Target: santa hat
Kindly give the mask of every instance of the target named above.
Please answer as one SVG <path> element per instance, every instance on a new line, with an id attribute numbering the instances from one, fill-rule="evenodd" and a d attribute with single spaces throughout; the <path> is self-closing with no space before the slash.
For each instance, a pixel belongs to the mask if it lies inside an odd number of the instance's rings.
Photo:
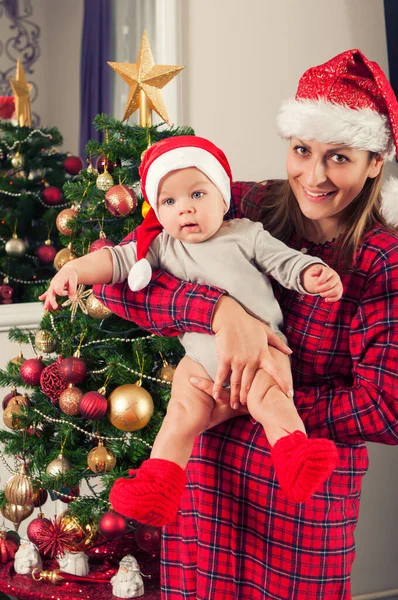
<path id="1" fill-rule="evenodd" d="M 227 211 L 230 204 L 232 177 L 230 166 L 226 157 L 222 150 L 206 139 L 194 136 L 177 136 L 160 141 L 149 148 L 145 153 L 139 169 L 142 194 L 151 207 L 142 223 L 137 229 L 136 235 L 137 251 L 137 262 L 130 271 L 128 279 L 128 285 L 133 291 L 137 291 L 147 286 L 152 276 L 151 266 L 145 257 L 152 241 L 160 234 L 163 228 L 158 219 L 157 204 L 159 184 L 162 178 L 173 171 L 191 167 L 195 167 L 204 173 L 208 178 L 219 190 L 225 202 Z"/>
<path id="2" fill-rule="evenodd" d="M 342 53 L 321 65 L 310 68 L 301 76 L 295 98 L 283 102 L 277 120 L 278 132 L 284 138 L 297 138 L 325 143 L 342 144 L 355 148 L 379 153 L 388 161 L 398 157 L 398 102 L 394 92 L 384 73 L 377 63 L 368 60 L 360 50 L 354 49 Z M 381 210 L 385 218 L 392 224 L 398 225 L 398 180 L 392 178 L 382 190 L 382 203 Z"/>

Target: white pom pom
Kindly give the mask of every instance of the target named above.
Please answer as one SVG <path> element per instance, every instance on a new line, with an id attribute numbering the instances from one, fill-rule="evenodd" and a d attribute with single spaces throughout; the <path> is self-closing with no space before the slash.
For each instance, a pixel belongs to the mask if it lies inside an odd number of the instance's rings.
<path id="1" fill-rule="evenodd" d="M 138 261 L 131 269 L 129 273 L 128 280 L 128 285 L 132 291 L 138 291 L 146 287 L 149 283 L 151 279 L 152 275 L 152 269 L 150 263 L 145 258 Z"/>
<path id="2" fill-rule="evenodd" d="M 398 179 L 392 176 L 383 184 L 381 192 L 381 212 L 383 216 L 386 220 L 388 224 L 393 226 L 398 227 Z"/>

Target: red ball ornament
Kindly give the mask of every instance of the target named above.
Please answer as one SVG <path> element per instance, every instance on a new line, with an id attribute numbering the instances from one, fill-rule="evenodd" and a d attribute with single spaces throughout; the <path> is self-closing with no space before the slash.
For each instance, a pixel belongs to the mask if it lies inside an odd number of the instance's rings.
<path id="1" fill-rule="evenodd" d="M 44 243 L 36 249 L 35 253 L 40 262 L 41 263 L 46 265 L 48 264 L 52 264 L 54 259 L 57 252 L 56 248 L 51 244 Z"/>
<path id="2" fill-rule="evenodd" d="M 97 160 L 96 163 L 96 168 L 99 174 L 103 173 L 105 169 L 105 164 L 107 165 L 107 169 L 108 173 L 112 173 L 115 167 L 121 167 L 121 162 L 120 158 L 117 158 L 115 162 L 111 161 L 104 156 L 100 155 Z"/>
<path id="3" fill-rule="evenodd" d="M 5 304 L 12 303 L 13 289 L 11 286 L 2 284 L 0 288 L 0 295 L 2 302 L 2 304 Z"/>
<path id="4" fill-rule="evenodd" d="M 86 419 L 91 420 L 99 420 L 103 418 L 106 414 L 108 409 L 108 402 L 105 396 L 99 392 L 95 391 L 90 391 L 83 395 L 80 401 L 79 408 L 81 416 Z"/>
<path id="5" fill-rule="evenodd" d="M 70 156 L 65 159 L 65 160 L 63 164 L 65 170 L 68 174 L 73 175 L 77 175 L 83 168 L 83 162 L 80 157 L 76 156 Z"/>
<path id="6" fill-rule="evenodd" d="M 52 206 L 59 204 L 62 200 L 62 190 L 54 186 L 50 186 L 45 188 L 42 192 L 42 198 L 45 204 L 51 206 Z"/>
<path id="7" fill-rule="evenodd" d="M 51 524 L 50 520 L 44 517 L 43 513 L 39 513 L 38 517 L 32 520 L 29 524 L 27 528 L 27 536 L 31 542 L 38 546 L 38 544 L 41 539 L 43 532 L 46 532 Z"/>
<path id="8" fill-rule="evenodd" d="M 83 359 L 73 356 L 61 360 L 59 367 L 59 373 L 64 382 L 68 383 L 72 383 L 73 385 L 77 385 L 83 382 L 87 374 L 87 367 Z"/>
<path id="9" fill-rule="evenodd" d="M 56 404 L 58 402 L 59 396 L 66 386 L 66 384 L 60 375 L 59 370 L 59 363 L 61 359 L 58 359 L 56 362 L 52 363 L 45 368 L 42 373 L 40 379 L 40 383 L 43 393 L 47 395 L 51 399 L 52 404 Z"/>
<path id="10" fill-rule="evenodd" d="M 124 217 L 133 212 L 137 206 L 137 197 L 134 190 L 123 184 L 113 185 L 106 193 L 105 198 L 105 203 L 110 213 L 117 217 Z"/>
<path id="11" fill-rule="evenodd" d="M 154 556 L 160 552 L 161 538 L 161 528 L 155 527 L 149 525 L 143 524 L 139 524 L 135 532 L 135 539 L 138 546 L 150 554 Z"/>
<path id="12" fill-rule="evenodd" d="M 89 253 L 99 250 L 106 246 L 109 246 L 114 247 L 115 243 L 112 241 L 106 238 L 98 238 L 100 239 L 94 241 L 90 246 L 89 251 Z"/>
<path id="13" fill-rule="evenodd" d="M 39 384 L 41 380 L 41 375 L 45 367 L 44 363 L 41 359 L 35 358 L 26 360 L 21 366 L 20 369 L 20 376 L 23 382 L 31 386 L 35 386 Z"/>
<path id="14" fill-rule="evenodd" d="M 99 531 L 105 538 L 109 540 L 114 539 L 121 536 L 125 534 L 127 530 L 127 522 L 125 518 L 121 515 L 113 511 L 109 511 L 102 515 L 99 521 Z"/>

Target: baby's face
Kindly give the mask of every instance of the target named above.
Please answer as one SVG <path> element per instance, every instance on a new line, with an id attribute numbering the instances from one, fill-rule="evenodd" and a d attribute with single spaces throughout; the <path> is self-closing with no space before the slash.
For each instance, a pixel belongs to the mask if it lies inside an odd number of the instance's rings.
<path id="1" fill-rule="evenodd" d="M 170 172 L 161 180 L 158 191 L 158 217 L 166 232 L 173 238 L 190 243 L 197 243 L 205 241 L 214 235 L 222 225 L 225 208 L 225 203 L 219 189 L 200 171 L 195 166 Z"/>

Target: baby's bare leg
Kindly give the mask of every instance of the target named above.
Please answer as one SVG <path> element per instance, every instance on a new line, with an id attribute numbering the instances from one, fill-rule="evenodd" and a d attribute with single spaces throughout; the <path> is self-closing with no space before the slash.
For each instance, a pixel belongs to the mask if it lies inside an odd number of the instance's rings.
<path id="1" fill-rule="evenodd" d="M 161 458 L 174 462 L 185 469 L 191 454 L 195 437 L 208 428 L 215 403 L 212 397 L 192 386 L 189 381 L 189 377 L 194 376 L 209 378 L 207 371 L 197 362 L 185 356 L 177 367 L 173 380 L 171 395 L 166 415 L 154 443 L 150 458 Z"/>

